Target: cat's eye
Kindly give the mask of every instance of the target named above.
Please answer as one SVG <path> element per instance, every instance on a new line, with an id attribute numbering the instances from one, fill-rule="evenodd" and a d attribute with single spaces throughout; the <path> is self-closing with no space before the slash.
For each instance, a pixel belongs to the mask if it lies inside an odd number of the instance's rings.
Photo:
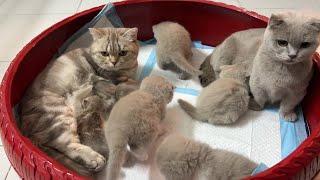
<path id="1" fill-rule="evenodd" d="M 277 44 L 280 46 L 284 47 L 288 45 L 288 42 L 284 40 L 277 40 Z"/>
<path id="2" fill-rule="evenodd" d="M 311 46 L 311 43 L 307 42 L 303 42 L 302 44 L 301 42 L 300 48 L 307 48 Z"/>
<path id="3" fill-rule="evenodd" d="M 105 56 L 109 56 L 109 53 L 105 51 L 101 51 L 100 53 L 101 55 L 107 57 Z"/>
<path id="4" fill-rule="evenodd" d="M 127 51 L 120 51 L 119 54 L 119 56 L 126 56 L 127 55 Z"/>

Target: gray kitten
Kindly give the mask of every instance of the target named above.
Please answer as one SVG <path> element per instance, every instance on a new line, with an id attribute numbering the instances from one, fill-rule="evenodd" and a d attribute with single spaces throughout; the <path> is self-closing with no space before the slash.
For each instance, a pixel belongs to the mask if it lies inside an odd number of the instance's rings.
<path id="1" fill-rule="evenodd" d="M 211 123 L 212 124 L 230 124 L 236 122 L 242 114 L 243 115 L 248 109 L 249 99 L 248 88 L 245 83 L 247 74 L 246 75 L 247 64 L 239 64 L 235 65 L 225 65 L 220 67 L 221 71 L 220 75 L 220 79 L 213 82 L 208 86 L 203 89 L 197 100 L 196 108 L 184 100 L 179 99 L 178 102 L 182 109 L 194 119 Z"/>
<path id="2" fill-rule="evenodd" d="M 313 64 L 312 57 L 316 50 L 319 44 L 320 24 L 320 19 L 316 19 L 299 14 L 289 13 L 281 13 L 283 14 L 272 15 L 269 21 L 268 26 L 264 34 L 264 39 L 253 62 L 252 72 L 250 80 L 250 88 L 255 100 L 257 110 L 262 109 L 266 103 L 273 103 L 280 102 L 280 108 L 279 112 L 282 117 L 289 121 L 294 121 L 298 118 L 294 111 L 295 107 L 301 102 L 305 95 L 308 85 L 313 73 Z"/>
<path id="3" fill-rule="evenodd" d="M 161 77 L 147 77 L 142 82 L 139 90 L 133 92 L 119 100 L 114 106 L 110 114 L 110 116 L 106 124 L 106 132 L 107 142 L 110 150 L 107 168 L 107 180 L 114 180 L 118 178 L 122 166 L 124 162 L 125 155 L 127 154 L 127 145 L 129 145 L 131 154 L 141 161 L 147 160 L 148 156 L 147 151 L 149 147 L 162 132 L 162 128 L 160 125 L 161 120 L 165 117 L 165 113 L 166 105 L 172 100 L 173 96 L 174 86 Z"/>
<path id="4" fill-rule="evenodd" d="M 199 69 L 203 71 L 203 74 L 199 78 L 202 86 L 204 87 L 208 85 L 215 80 L 219 78 L 219 74 L 221 71 L 220 67 L 224 65 L 228 65 L 237 64 L 244 62 L 248 62 L 248 70 L 249 74 L 251 72 L 252 62 L 263 39 L 263 34 L 265 30 L 263 27 L 258 29 L 252 29 L 236 32 L 232 34 L 227 38 L 219 45 L 216 48 L 205 60 L 201 65 Z"/>
<path id="5" fill-rule="evenodd" d="M 165 176 L 166 180 L 191 180 L 195 179 L 218 180 L 240 180 L 247 176 L 250 176 L 253 171 L 258 165 L 245 157 L 235 153 L 218 149 L 212 149 L 209 145 L 185 138 L 179 135 L 171 134 L 161 143 L 156 152 L 156 160 L 157 166 L 162 174 Z"/>
<path id="6" fill-rule="evenodd" d="M 137 68 L 137 57 L 138 53 L 137 32 L 137 28 L 105 28 L 103 29 L 89 29 L 94 40 L 88 49 L 77 49 L 66 53 L 49 63 L 47 67 L 38 76 L 26 92 L 21 103 L 21 130 L 24 135 L 29 138 L 32 142 L 61 163 L 83 175 L 87 175 L 101 170 L 106 163 L 106 159 L 100 154 L 87 145 L 82 144 L 79 135 L 80 134 L 78 124 L 81 120 L 77 119 L 76 107 L 70 106 L 68 102 L 73 93 L 81 89 L 85 86 L 93 86 L 95 82 L 96 78 L 91 78 L 97 75 L 111 80 L 116 83 L 124 81 L 133 76 Z M 84 172 L 78 165 L 84 166 Z M 77 162 L 78 164 L 73 167 Z M 58 157 L 53 156 L 58 155 Z"/>
<path id="7" fill-rule="evenodd" d="M 188 32 L 184 27 L 177 23 L 171 22 L 163 22 L 153 26 L 154 37 L 155 37 L 157 41 L 156 48 L 157 61 L 158 65 L 161 69 L 167 70 L 167 69 L 175 72 L 179 74 L 179 78 L 184 80 L 189 79 L 193 76 L 197 76 L 203 73 L 188 63 L 192 56 L 192 50 L 191 52 L 192 42 L 190 36 Z"/>

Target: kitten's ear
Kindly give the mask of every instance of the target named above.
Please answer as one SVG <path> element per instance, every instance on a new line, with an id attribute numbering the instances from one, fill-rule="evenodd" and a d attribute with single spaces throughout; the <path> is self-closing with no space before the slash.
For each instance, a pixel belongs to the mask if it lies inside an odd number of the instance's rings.
<path id="1" fill-rule="evenodd" d="M 102 38 L 104 36 L 104 32 L 101 30 L 97 28 L 89 28 L 89 31 L 93 39 L 96 40 Z"/>
<path id="2" fill-rule="evenodd" d="M 136 41 L 137 39 L 138 28 L 134 27 L 136 28 L 131 28 L 125 31 L 122 36 L 126 38 L 128 40 L 132 42 Z"/>
<path id="3" fill-rule="evenodd" d="M 309 23 L 311 27 L 315 29 L 316 31 L 320 32 L 320 19 L 313 18 L 315 19 L 311 19 Z"/>
<path id="4" fill-rule="evenodd" d="M 283 25 L 285 22 L 282 15 L 280 14 L 272 14 L 269 20 L 268 24 L 271 29 L 278 27 L 281 25 Z"/>

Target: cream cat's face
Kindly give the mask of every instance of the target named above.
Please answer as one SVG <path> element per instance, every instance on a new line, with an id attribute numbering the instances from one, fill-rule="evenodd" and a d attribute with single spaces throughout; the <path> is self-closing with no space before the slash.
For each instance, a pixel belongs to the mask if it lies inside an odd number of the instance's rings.
<path id="1" fill-rule="evenodd" d="M 275 56 L 277 60 L 282 62 L 286 64 L 293 64 L 301 62 L 305 60 L 309 60 L 316 50 L 319 44 L 320 20 L 318 19 L 311 18 L 292 13 L 286 13 L 284 14 L 272 15 L 269 22 L 268 27 L 265 34 L 265 40 L 268 50 L 270 50 L 271 55 Z"/>
<path id="2" fill-rule="evenodd" d="M 90 48 L 91 55 L 95 63 L 100 67 L 104 69 L 111 70 L 116 69 L 114 70 L 129 68 L 136 64 L 138 52 L 139 48 L 137 42 L 137 36 L 138 28 L 89 28 L 90 32 L 93 38 L 93 42 Z"/>

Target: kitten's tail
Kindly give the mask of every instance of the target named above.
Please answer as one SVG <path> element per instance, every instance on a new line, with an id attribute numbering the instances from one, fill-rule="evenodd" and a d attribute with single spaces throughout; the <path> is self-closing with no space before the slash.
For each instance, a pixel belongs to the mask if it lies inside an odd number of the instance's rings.
<path id="1" fill-rule="evenodd" d="M 76 172 L 81 175 L 86 176 L 92 176 L 93 174 L 93 172 L 90 172 L 88 169 L 72 160 L 66 156 L 62 153 L 52 148 L 44 146 L 40 146 L 40 147 L 46 154 L 62 164 L 69 169 L 70 169 Z"/>
<path id="2" fill-rule="evenodd" d="M 200 116 L 202 115 L 198 113 L 196 108 L 194 106 L 187 102 L 181 99 L 178 99 L 178 102 L 180 106 L 188 115 L 194 119 L 199 120 L 204 120 L 202 116 Z"/>
<path id="3" fill-rule="evenodd" d="M 105 180 L 114 180 L 118 179 L 120 172 L 126 156 L 126 146 L 121 145 L 119 146 L 110 146 L 109 156 L 107 168 L 107 179 Z"/>
<path id="4" fill-rule="evenodd" d="M 173 55 L 170 57 L 174 60 L 171 61 L 175 62 L 175 63 L 178 67 L 179 68 L 183 71 L 184 71 L 192 75 L 193 76 L 197 76 L 202 75 L 202 71 L 199 70 L 194 67 L 188 63 L 188 62 L 184 56 L 179 53 L 177 53 Z"/>

